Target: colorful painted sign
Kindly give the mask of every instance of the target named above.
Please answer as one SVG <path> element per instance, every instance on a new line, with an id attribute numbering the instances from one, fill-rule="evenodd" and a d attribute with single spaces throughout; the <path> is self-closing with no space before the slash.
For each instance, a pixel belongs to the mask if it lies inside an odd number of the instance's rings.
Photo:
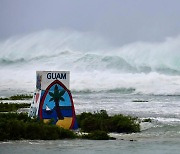
<path id="1" fill-rule="evenodd" d="M 67 72 L 63 71 L 63 72 L 58 71 L 54 72 L 43 71 L 43 72 L 38 71 L 37 73 L 36 92 L 34 95 L 33 103 L 31 105 L 29 116 L 32 117 L 36 116 L 43 120 L 45 121 L 43 122 L 53 121 L 53 123 L 60 127 L 62 127 L 66 129 L 77 129 L 77 124 L 74 106 L 72 97 L 71 93 L 69 89 L 69 74 L 71 73 Z"/>

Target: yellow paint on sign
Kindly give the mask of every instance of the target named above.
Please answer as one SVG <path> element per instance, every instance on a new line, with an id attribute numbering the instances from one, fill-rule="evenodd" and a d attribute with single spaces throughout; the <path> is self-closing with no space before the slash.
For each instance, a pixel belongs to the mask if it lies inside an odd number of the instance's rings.
<path id="1" fill-rule="evenodd" d="M 64 117 L 64 120 L 58 120 L 56 123 L 56 125 L 65 129 L 70 129 L 71 123 L 72 125 L 72 119 L 74 118 L 70 117 Z M 50 122 L 51 119 L 43 119 L 44 123 L 46 123 Z"/>
<path id="2" fill-rule="evenodd" d="M 56 125 L 65 129 L 69 129 L 72 123 L 72 119 L 74 118 L 71 117 L 64 117 L 64 120 L 58 120 L 56 124 Z"/>

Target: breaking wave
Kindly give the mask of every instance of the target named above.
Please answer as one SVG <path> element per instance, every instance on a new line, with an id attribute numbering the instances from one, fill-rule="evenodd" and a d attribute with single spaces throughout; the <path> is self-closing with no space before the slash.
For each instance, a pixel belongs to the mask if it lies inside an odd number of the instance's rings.
<path id="1" fill-rule="evenodd" d="M 53 31 L 49 30 L 22 36 L 14 37 L 0 42 L 0 70 L 3 75 L 0 82 L 1 86 L 0 91 L 9 89 L 25 89 L 33 92 L 35 81 L 35 70 L 71 70 L 71 89 L 75 92 L 92 92 L 94 91 L 128 93 L 136 93 L 166 95 L 180 95 L 180 89 L 179 87 L 180 83 L 180 43 L 180 36 L 173 38 L 168 38 L 163 42 L 150 43 L 144 42 L 137 42 L 125 45 L 118 48 L 111 45 L 108 42 L 94 34 L 65 31 Z M 17 85 L 13 85 L 15 81 Z"/>
<path id="2" fill-rule="evenodd" d="M 102 90 L 98 91 L 94 91 L 89 89 L 85 89 L 81 91 L 82 90 L 72 90 L 72 93 L 77 93 L 75 94 L 82 93 L 80 94 L 85 93 L 103 93 L 101 92 L 106 93 L 114 93 L 127 94 L 131 94 L 136 91 L 135 90 L 134 88 L 114 88 L 116 89 Z"/>
<path id="3" fill-rule="evenodd" d="M 113 55 L 113 56 L 109 55 L 92 53 L 77 53 L 79 52 L 74 53 L 69 51 L 64 51 L 59 53 L 50 55 L 49 56 L 45 55 L 39 56 L 35 56 L 31 58 L 25 58 L 21 57 L 16 59 L 2 58 L 0 58 L 0 65 L 5 66 L 20 64 L 24 65 L 25 64 L 29 64 L 33 62 L 38 64 L 44 62 L 49 61 L 53 61 L 53 64 L 55 68 L 59 65 L 66 65 L 70 64 L 71 67 L 67 68 L 69 69 L 73 68 L 74 69 L 87 70 L 91 71 L 94 70 L 105 71 L 103 70 L 115 71 L 120 73 L 124 72 L 133 73 L 145 73 L 156 72 L 164 74 L 175 75 L 179 75 L 180 73 L 180 66 L 175 65 L 174 67 L 167 66 L 163 65 L 155 66 L 151 66 L 147 64 L 142 63 L 137 65 L 132 64 L 133 62 L 126 59 L 117 55 Z M 57 60 L 58 58 L 62 60 L 61 61 Z"/>

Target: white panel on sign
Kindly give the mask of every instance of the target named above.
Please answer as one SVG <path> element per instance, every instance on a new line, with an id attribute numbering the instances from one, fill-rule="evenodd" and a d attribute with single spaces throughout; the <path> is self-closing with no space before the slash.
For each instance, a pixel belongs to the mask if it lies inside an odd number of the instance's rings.
<path id="1" fill-rule="evenodd" d="M 69 89 L 70 73 L 69 71 L 36 71 L 36 89 L 39 90 L 46 90 L 46 89 L 54 80 L 58 80 L 62 82 L 67 88 L 68 89 Z"/>

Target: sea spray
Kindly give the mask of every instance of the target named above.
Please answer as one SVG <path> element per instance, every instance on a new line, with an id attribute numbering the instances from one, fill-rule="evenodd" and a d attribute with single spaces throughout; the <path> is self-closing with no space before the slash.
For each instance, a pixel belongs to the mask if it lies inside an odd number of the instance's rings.
<path id="1" fill-rule="evenodd" d="M 6 93 L 16 94 L 23 91 L 32 92 L 35 84 L 35 70 L 70 70 L 72 75 L 71 89 L 76 92 L 97 91 L 95 92 L 115 91 L 119 93 L 125 93 L 122 89 L 126 89 L 128 93 L 129 89 L 133 89 L 131 93 L 151 94 L 160 95 L 180 95 L 180 76 L 179 78 L 180 70 L 180 47 L 179 43 L 180 37 L 166 39 L 164 42 L 149 43 L 145 42 L 136 42 L 122 46 L 123 47 L 116 48 L 109 44 L 106 41 L 99 37 L 84 33 L 63 31 L 56 31 L 48 30 L 46 31 L 38 32 L 23 36 L 11 38 L 0 42 L 0 72 L 1 70 L 0 90 L 1 94 L 6 95 Z"/>

